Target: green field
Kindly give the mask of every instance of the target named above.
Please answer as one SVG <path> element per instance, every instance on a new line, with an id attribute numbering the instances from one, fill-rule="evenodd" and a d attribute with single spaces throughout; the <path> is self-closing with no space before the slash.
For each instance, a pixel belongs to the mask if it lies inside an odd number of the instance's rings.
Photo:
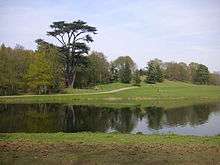
<path id="1" fill-rule="evenodd" d="M 117 83 L 104 84 L 98 85 L 95 86 L 87 89 L 82 89 L 68 88 L 64 89 L 63 93 L 70 94 L 88 93 L 103 92 L 119 89 L 129 87 L 133 86 L 131 85 L 133 84 L 129 84 L 121 83 L 117 82 Z"/>
<path id="2" fill-rule="evenodd" d="M 192 162 L 195 164 L 216 164 L 220 162 L 220 136 L 210 137 L 181 136 L 175 135 L 139 135 L 121 134 L 115 133 L 111 134 L 99 133 L 53 133 L 47 134 L 43 133 L 33 134 L 15 133 L 17 134 L 0 134 L 0 162 L 4 164 L 12 164 L 15 162 L 18 164 L 43 164 L 89 164 L 191 164 Z"/>
<path id="3" fill-rule="evenodd" d="M 166 108 L 171 108 L 191 105 L 196 104 L 212 102 L 219 102 L 220 98 L 220 86 L 200 85 L 195 85 L 190 83 L 167 81 L 153 85 L 142 83 L 141 87 L 135 87 L 128 84 L 115 83 L 111 84 L 101 85 L 97 86 L 92 89 L 65 89 L 66 94 L 40 95 L 26 95 L 12 96 L 0 97 L 0 103 L 55 103 L 78 104 L 85 104 L 89 105 L 91 104 L 99 106 L 114 106 L 118 107 L 123 106 L 137 106 L 141 107 L 152 106 L 160 106 Z M 126 88 L 125 90 L 117 91 L 121 89 Z"/>

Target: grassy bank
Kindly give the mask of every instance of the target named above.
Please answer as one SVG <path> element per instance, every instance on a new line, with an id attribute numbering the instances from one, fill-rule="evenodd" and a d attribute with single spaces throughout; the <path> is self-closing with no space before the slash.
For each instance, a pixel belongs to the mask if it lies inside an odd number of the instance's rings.
<path id="1" fill-rule="evenodd" d="M 210 137 L 181 136 L 175 135 L 151 135 L 147 136 L 143 135 L 116 134 L 94 133 L 79 133 L 67 134 L 63 133 L 45 134 L 32 134 L 17 133 L 13 134 L 0 134 L 0 157 L 1 163 L 11 163 L 24 164 L 33 163 L 37 164 L 40 163 L 67 164 L 71 163 L 80 164 L 145 164 L 149 163 L 154 164 L 185 164 L 189 163 L 200 164 L 217 164 L 220 160 L 220 136 Z"/>
<path id="2" fill-rule="evenodd" d="M 154 144 L 152 143 L 161 144 L 166 144 L 170 143 L 175 144 L 194 144 L 215 145 L 219 145 L 220 148 L 220 136 L 209 136 L 211 137 L 206 136 L 202 137 L 203 136 L 184 136 L 172 134 L 165 134 L 160 135 L 156 134 L 152 135 L 133 134 L 111 133 L 97 133 L 83 132 L 81 133 L 0 133 L 0 141 L 6 142 L 23 141 L 27 141 L 35 143 L 61 143 L 65 142 L 69 143 L 73 143 L 96 144 L 109 144 L 113 143 L 124 144 L 140 144 L 147 143 Z"/>
<path id="3" fill-rule="evenodd" d="M 206 102 L 218 102 L 220 99 L 220 86 L 196 85 L 188 83 L 178 82 L 165 81 L 165 82 L 154 85 L 147 84 L 143 84 L 139 87 L 133 89 L 130 84 L 122 84 L 118 83 L 114 84 L 108 84 L 100 86 L 94 89 L 90 89 L 78 90 L 77 89 L 71 90 L 67 90 L 67 94 L 40 95 L 24 95 L 18 96 L 0 97 L 0 103 L 56 103 L 79 104 L 91 104 L 99 106 L 144 106 L 142 107 L 151 106 L 161 106 L 167 108 L 171 108 L 175 107 L 186 106 L 194 104 L 198 104 Z M 118 91 L 106 93 L 100 93 L 119 89 L 131 87 L 132 88 L 121 91 Z"/>

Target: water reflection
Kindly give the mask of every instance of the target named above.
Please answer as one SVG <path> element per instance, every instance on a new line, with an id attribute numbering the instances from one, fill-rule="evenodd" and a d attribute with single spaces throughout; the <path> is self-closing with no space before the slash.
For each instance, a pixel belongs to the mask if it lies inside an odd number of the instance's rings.
<path id="1" fill-rule="evenodd" d="M 90 106 L 69 105 L 55 104 L 38 104 L 22 105 L 20 104 L 14 105 L 0 104 L 0 132 L 74 132 L 80 132 L 84 131 L 99 132 L 107 132 L 116 131 L 124 133 L 132 133 L 141 132 L 146 134 L 157 133 L 166 133 L 171 132 L 179 134 L 206 135 L 215 135 L 220 134 L 220 104 L 212 104 L 196 105 L 188 107 L 166 110 L 156 107 L 150 107 L 143 109 L 134 109 L 125 108 L 121 109 L 105 108 Z"/>

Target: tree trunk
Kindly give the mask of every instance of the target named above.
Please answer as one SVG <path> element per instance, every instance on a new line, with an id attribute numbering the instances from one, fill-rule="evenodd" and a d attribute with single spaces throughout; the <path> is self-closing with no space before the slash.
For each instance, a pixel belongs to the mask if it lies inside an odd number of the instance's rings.
<path id="1" fill-rule="evenodd" d="M 69 88 L 73 88 L 74 86 L 76 75 L 76 67 L 75 67 L 72 72 L 66 74 L 67 76 L 66 77 L 66 81 L 67 85 Z"/>
<path id="2" fill-rule="evenodd" d="M 70 86 L 73 88 L 75 82 L 76 74 L 76 68 L 75 68 L 72 75 L 72 81 Z"/>

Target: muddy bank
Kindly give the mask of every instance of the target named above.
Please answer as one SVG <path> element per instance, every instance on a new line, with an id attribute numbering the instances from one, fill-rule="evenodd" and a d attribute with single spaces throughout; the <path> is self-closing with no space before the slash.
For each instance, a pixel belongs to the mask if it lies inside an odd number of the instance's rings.
<path id="1" fill-rule="evenodd" d="M 0 163 L 3 164 L 71 164 L 137 164 L 201 164 L 216 164 L 220 163 L 220 146 L 212 146 L 200 144 L 151 144 L 127 144 L 129 145 L 112 143 L 113 144 L 97 144 L 75 143 L 35 143 L 27 141 L 18 141 L 14 142 L 0 142 Z"/>

